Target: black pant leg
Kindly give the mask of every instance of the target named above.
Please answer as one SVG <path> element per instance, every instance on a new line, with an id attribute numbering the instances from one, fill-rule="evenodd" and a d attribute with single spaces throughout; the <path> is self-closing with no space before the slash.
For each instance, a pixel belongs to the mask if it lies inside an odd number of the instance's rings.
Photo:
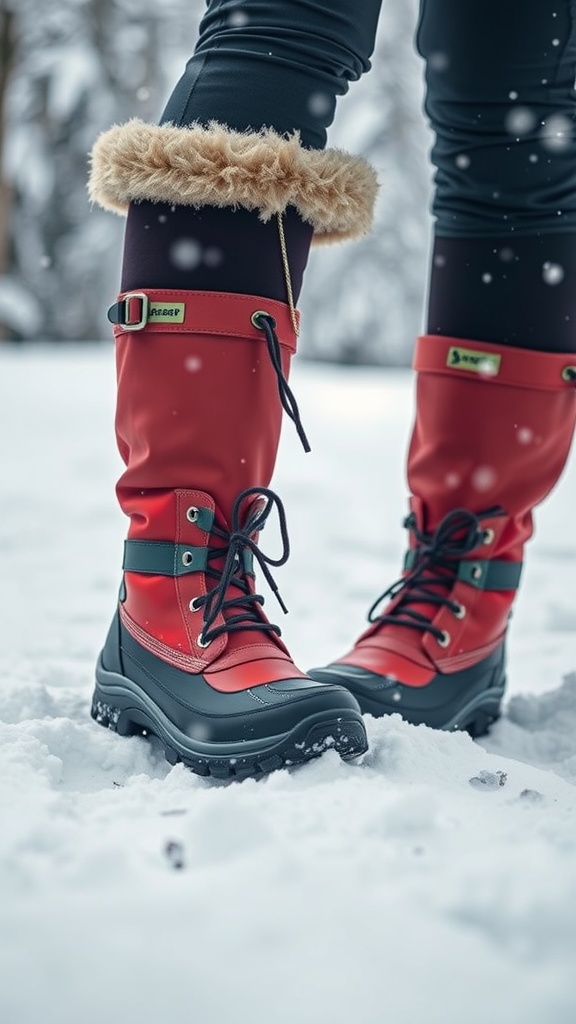
<path id="1" fill-rule="evenodd" d="M 281 134 L 299 130 L 303 146 L 322 149 L 326 142 L 326 130 L 333 120 L 337 96 L 342 96 L 353 82 L 369 69 L 382 0 L 242 0 L 209 0 L 195 51 L 168 102 L 161 119 L 178 125 L 215 120 L 237 130 L 271 127 Z"/>
<path id="2" fill-rule="evenodd" d="M 333 118 L 336 100 L 370 66 L 381 0 L 242 0 L 209 0 L 193 57 L 169 99 L 161 120 L 181 126 L 217 121 L 237 131 L 271 127 L 281 134 L 298 130 L 304 147 L 323 148 L 327 129 Z M 284 300 L 286 289 L 275 220 L 263 225 L 253 211 L 206 206 L 201 209 L 146 202 L 131 205 L 127 221 L 122 274 L 122 290 L 140 287 L 164 287 L 251 293 Z M 293 208 L 287 209 L 284 221 L 294 299 L 299 295 L 312 232 Z"/>
<path id="3" fill-rule="evenodd" d="M 568 0 L 422 0 L 417 44 L 426 61 L 426 110 L 436 137 L 431 156 L 435 167 L 435 238 L 428 313 L 428 332 L 504 343 L 541 350 L 572 351 L 576 349 L 576 78 L 576 1 Z"/>

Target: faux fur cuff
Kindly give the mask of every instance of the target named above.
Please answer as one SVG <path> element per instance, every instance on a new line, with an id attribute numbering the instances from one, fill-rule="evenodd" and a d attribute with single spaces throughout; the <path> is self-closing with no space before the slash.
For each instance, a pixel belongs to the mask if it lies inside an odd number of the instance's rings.
<path id="1" fill-rule="evenodd" d="M 335 149 L 307 150 L 301 146 L 297 133 L 287 139 L 268 129 L 255 133 L 240 133 L 213 122 L 209 127 L 191 126 L 153 125 L 134 119 L 123 125 L 112 127 L 97 139 L 91 155 L 90 198 L 108 210 L 124 215 L 130 202 L 144 200 L 194 206 L 238 206 L 257 211 L 263 223 L 292 204 L 313 228 L 315 243 L 338 241 L 359 237 L 371 229 L 377 185 L 375 172 L 365 160 Z"/>

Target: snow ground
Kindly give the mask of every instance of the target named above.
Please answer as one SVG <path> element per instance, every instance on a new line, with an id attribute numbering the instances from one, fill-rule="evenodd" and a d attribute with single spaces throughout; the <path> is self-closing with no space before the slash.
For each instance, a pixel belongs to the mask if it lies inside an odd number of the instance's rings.
<path id="1" fill-rule="evenodd" d="M 88 719 L 93 663 L 115 601 L 124 524 L 112 497 L 118 463 L 113 444 L 113 364 L 109 346 L 79 348 L 0 350 L 2 509 L 0 521 L 2 651 L 0 657 L 0 1018 L 4 1024 L 58 1024 L 174 1020 L 215 1024 L 288 1024 L 324 1020 L 342 1024 L 572 1024 L 576 1019 L 576 607 L 574 596 L 576 475 L 573 460 L 561 486 L 541 511 L 514 622 L 508 712 L 484 743 L 406 725 L 399 718 L 367 722 L 372 747 L 361 763 L 346 766 L 332 753 L 301 769 L 239 784 L 207 782 L 165 762 L 158 748 L 139 738 L 121 739 Z M 300 665 L 317 664 L 343 650 L 355 635 L 374 596 L 398 574 L 404 538 L 398 524 L 405 512 L 402 461 L 413 401 L 409 373 L 351 370 L 302 364 L 292 377 L 314 453 L 305 457 L 288 428 L 275 484 L 287 506 L 294 556 L 278 577 L 290 614 L 281 624 Z"/>

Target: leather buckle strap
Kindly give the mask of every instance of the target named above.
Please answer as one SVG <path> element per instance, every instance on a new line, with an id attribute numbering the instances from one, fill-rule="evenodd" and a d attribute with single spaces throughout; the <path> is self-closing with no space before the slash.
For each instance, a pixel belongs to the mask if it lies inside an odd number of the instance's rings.
<path id="1" fill-rule="evenodd" d="M 289 306 L 277 300 L 243 294 L 171 289 L 148 289 L 122 293 L 108 311 L 108 320 L 115 326 L 115 334 L 127 331 L 137 332 L 146 329 L 146 333 L 204 335 L 264 341 L 263 331 L 251 317 L 264 314 L 275 321 L 275 328 L 280 344 L 292 353 L 296 350 L 296 336 L 291 319 Z"/>
<path id="2" fill-rule="evenodd" d="M 121 326 L 124 331 L 140 331 L 147 325 L 150 305 L 148 295 L 143 292 L 133 292 L 126 294 L 124 298 L 112 305 L 107 312 L 107 318 L 112 324 Z"/>

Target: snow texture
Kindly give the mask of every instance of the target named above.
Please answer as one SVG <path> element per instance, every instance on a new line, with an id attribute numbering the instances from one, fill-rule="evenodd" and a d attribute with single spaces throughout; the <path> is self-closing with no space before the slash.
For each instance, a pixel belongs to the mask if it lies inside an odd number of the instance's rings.
<path id="1" fill-rule="evenodd" d="M 8 1024 L 89 1024 L 183 1020 L 205 1024 L 290 1024 L 323 1020 L 343 1024 L 572 1024 L 576 1017 L 576 678 L 573 511 L 576 501 L 574 464 L 539 516 L 510 644 L 510 698 L 505 716 L 485 742 L 404 724 L 399 717 L 367 721 L 371 747 L 361 762 L 347 766 L 332 752 L 303 768 L 240 784 L 206 781 L 166 763 L 157 745 L 140 738 L 123 739 L 93 724 L 88 717 L 93 663 L 115 601 L 124 525 L 112 491 L 119 466 L 113 443 L 113 362 L 110 347 L 0 350 L 2 513 L 0 523 L 2 638 L 0 657 L 0 1020 Z M 398 525 L 404 513 L 403 452 L 413 407 L 410 373 L 303 365 L 292 378 L 314 451 L 305 457 L 287 425 L 275 485 L 288 507 L 293 556 L 278 582 L 291 613 L 283 623 L 284 635 L 302 665 L 318 664 L 342 651 L 357 632 L 373 596 L 397 575 L 404 538 Z M 272 551 L 274 535 L 261 540 Z"/>

